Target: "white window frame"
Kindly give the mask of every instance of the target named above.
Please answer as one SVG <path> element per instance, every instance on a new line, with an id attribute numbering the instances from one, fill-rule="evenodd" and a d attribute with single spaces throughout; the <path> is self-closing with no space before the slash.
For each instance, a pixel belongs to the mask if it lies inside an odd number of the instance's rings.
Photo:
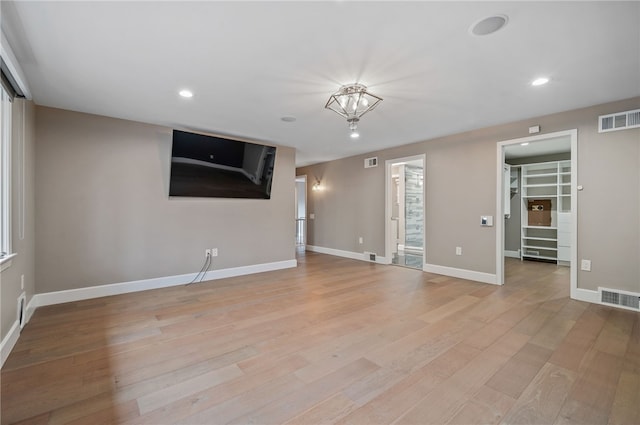
<path id="1" fill-rule="evenodd" d="M 4 88 L 0 85 L 1 95 L 0 118 L 0 207 L 0 264 L 3 268 L 8 267 L 10 259 L 15 255 L 12 251 L 11 228 L 11 140 L 11 110 L 12 112 L 11 97 Z"/>

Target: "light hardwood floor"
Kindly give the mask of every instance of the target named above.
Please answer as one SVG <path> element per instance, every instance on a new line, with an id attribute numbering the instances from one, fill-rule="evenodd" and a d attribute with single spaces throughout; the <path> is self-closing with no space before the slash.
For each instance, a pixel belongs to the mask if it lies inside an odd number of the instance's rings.
<path id="1" fill-rule="evenodd" d="M 546 424 L 559 423 L 640 424 L 640 314 L 568 299 L 568 269 L 547 264 L 507 261 L 507 285 L 500 287 L 431 274 L 405 268 L 379 265 L 307 252 L 298 268 L 41 308 L 36 311 L 2 370 L 1 397 L 2 424 L 321 424 L 462 424 L 481 423 Z"/>

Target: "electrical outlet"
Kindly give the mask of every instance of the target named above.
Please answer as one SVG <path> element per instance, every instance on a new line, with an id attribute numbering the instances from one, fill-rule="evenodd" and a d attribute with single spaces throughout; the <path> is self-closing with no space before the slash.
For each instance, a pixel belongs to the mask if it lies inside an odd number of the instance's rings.
<path id="1" fill-rule="evenodd" d="M 462 254 L 462 247 L 456 247 L 456 255 L 461 256 Z"/>
<path id="2" fill-rule="evenodd" d="M 363 238 L 361 235 L 359 238 L 359 244 L 363 244 Z"/>
<path id="3" fill-rule="evenodd" d="M 209 249 L 205 249 L 205 258 L 209 258 L 211 255 L 211 250 Z"/>
<path id="4" fill-rule="evenodd" d="M 583 259 L 581 261 L 581 270 L 584 271 L 591 271 L 591 260 L 587 260 Z"/>
<path id="5" fill-rule="evenodd" d="M 211 256 L 213 257 L 217 257 L 218 255 L 218 248 L 212 248 L 211 251 Z"/>

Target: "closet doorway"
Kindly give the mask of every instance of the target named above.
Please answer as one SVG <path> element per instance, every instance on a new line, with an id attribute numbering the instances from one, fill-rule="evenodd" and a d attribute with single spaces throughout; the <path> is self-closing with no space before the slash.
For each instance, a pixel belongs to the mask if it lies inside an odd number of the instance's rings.
<path id="1" fill-rule="evenodd" d="M 505 284 L 505 261 L 542 262 L 569 267 L 571 295 L 577 287 L 577 129 L 505 141 L 498 143 L 498 176 L 497 209 L 499 218 L 496 222 L 497 237 L 496 250 L 496 272 L 498 284 Z"/>
<path id="2" fill-rule="evenodd" d="M 423 270 L 425 254 L 424 226 L 425 220 L 425 192 L 424 187 L 425 155 L 420 155 L 386 161 L 386 252 L 391 264 Z"/>
<path id="3" fill-rule="evenodd" d="M 307 200 L 307 175 L 302 175 L 300 176 L 296 176 L 295 183 L 295 240 L 296 250 L 299 251 L 304 252 L 306 246 L 307 236 L 306 210 Z"/>

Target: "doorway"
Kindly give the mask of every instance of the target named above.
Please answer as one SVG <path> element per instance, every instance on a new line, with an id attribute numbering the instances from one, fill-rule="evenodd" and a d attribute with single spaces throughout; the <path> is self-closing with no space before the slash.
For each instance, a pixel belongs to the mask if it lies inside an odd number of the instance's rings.
<path id="1" fill-rule="evenodd" d="M 497 209 L 499 218 L 496 222 L 496 279 L 498 284 L 505 284 L 505 257 L 510 261 L 544 262 L 569 267 L 570 285 L 572 297 L 577 287 L 577 129 L 499 142 L 498 147 Z"/>
<path id="2" fill-rule="evenodd" d="M 295 183 L 295 240 L 296 250 L 304 251 L 306 246 L 307 233 L 306 218 L 307 190 L 307 178 L 306 174 L 301 176 L 296 176 Z"/>
<path id="3" fill-rule="evenodd" d="M 424 235 L 425 213 L 425 191 L 424 187 L 425 165 L 425 155 L 415 156 L 386 161 L 386 226 L 386 253 L 391 264 L 418 269 L 422 270 L 425 259 L 425 239 Z"/>

